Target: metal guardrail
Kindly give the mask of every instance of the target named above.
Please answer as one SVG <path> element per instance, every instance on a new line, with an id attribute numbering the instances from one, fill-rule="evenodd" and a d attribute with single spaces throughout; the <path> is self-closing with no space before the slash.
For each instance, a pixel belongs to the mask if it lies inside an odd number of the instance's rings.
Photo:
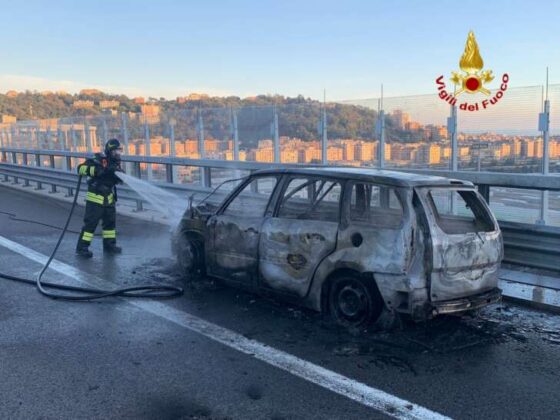
<path id="1" fill-rule="evenodd" d="M 78 178 L 78 173 L 66 171 L 45 167 L 40 167 L 24 166 L 0 162 L 0 175 L 5 183 L 11 179 L 17 184 L 21 180 L 25 186 L 30 186 L 30 182 L 35 183 L 37 189 L 44 189 L 44 184 L 50 185 L 51 192 L 56 193 L 60 187 L 67 191 L 66 196 L 73 196 Z M 167 190 L 189 194 L 195 192 L 207 193 L 211 189 L 194 185 L 182 184 L 156 183 L 155 184 Z M 137 212 L 144 210 L 144 200 L 133 190 L 124 185 L 119 187 L 118 194 L 119 200 L 127 200 L 135 203 Z"/>
<path id="2" fill-rule="evenodd" d="M 453 178 L 470 181 L 482 188 L 489 186 L 541 190 L 560 191 L 560 175 L 552 174 L 546 175 L 534 173 L 508 173 L 461 171 L 457 171 L 434 169 L 389 169 L 392 170 Z M 173 157 L 141 156 L 125 155 L 122 160 L 133 164 L 135 175 L 139 175 L 139 163 L 164 165 L 166 169 L 166 180 L 170 183 L 174 182 L 172 166 L 184 166 L 199 167 L 207 174 L 203 177 L 211 181 L 211 169 L 224 169 L 253 171 L 263 169 L 294 167 L 301 167 L 303 164 L 271 163 L 244 161 L 231 161 L 208 159 L 196 159 Z M 16 155 L 22 155 L 24 163 L 28 160 L 28 155 L 34 155 L 36 159 L 36 167 L 41 167 L 39 156 L 48 156 L 52 159 L 50 167 L 54 169 L 54 157 L 63 157 L 66 161 L 66 167 L 71 171 L 71 158 L 78 158 L 84 159 L 92 156 L 91 153 L 74 152 L 58 150 L 10 148 L 0 148 L 0 162 L 7 162 L 10 155 L 12 162 L 16 162 Z M 323 165 L 305 164 L 309 167 Z M 205 185 L 210 188 L 211 183 Z"/>
<path id="3" fill-rule="evenodd" d="M 31 182 L 36 183 L 38 189 L 42 189 L 44 184 L 50 185 L 51 191 L 56 192 L 58 188 L 66 189 L 68 195 L 72 195 L 78 177 L 72 166 L 72 158 L 87 158 L 92 154 L 55 150 L 40 150 L 0 148 L 0 174 L 5 182 L 12 178 L 17 184 L 21 179 L 27 186 Z M 131 164 L 133 174 L 140 176 L 140 164 L 156 164 L 165 166 L 166 181 L 154 184 L 171 191 L 188 193 L 197 192 L 208 192 L 212 186 L 212 169 L 223 169 L 251 171 L 270 168 L 295 167 L 302 167 L 297 164 L 288 164 L 179 158 L 165 157 L 131 156 L 123 156 L 123 161 Z M 535 267 L 560 271 L 560 228 L 503 221 L 499 221 L 504 237 L 505 261 Z M 429 175 L 436 175 L 470 181 L 477 185 L 482 195 L 489 201 L 490 186 L 526 189 L 560 191 L 560 176 L 552 175 L 513 173 L 500 173 L 414 169 L 407 172 Z M 173 169 L 174 165 L 197 167 L 201 169 L 201 185 L 174 183 L 174 173 Z M 119 199 L 129 200 L 135 202 L 137 211 L 143 211 L 144 201 L 132 190 L 124 186 L 119 189 Z M 65 170 L 55 169 L 55 157 L 63 158 Z M 42 156 L 49 156 L 49 167 L 42 166 Z M 35 166 L 27 165 L 30 155 L 35 157 Z M 22 158 L 23 165 L 15 163 L 19 153 Z"/>
<path id="4" fill-rule="evenodd" d="M 560 271 L 560 228 L 550 227 L 551 226 L 528 225 L 520 223 L 499 221 L 503 235 L 505 256 L 504 261 L 525 266 L 541 268 L 556 271 Z"/>

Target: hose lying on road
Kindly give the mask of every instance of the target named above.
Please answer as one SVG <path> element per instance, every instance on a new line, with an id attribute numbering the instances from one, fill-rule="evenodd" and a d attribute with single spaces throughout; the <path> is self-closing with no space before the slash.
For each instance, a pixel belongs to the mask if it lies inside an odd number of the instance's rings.
<path id="1" fill-rule="evenodd" d="M 4 215 L 8 216 L 9 220 L 34 224 L 58 230 L 63 230 L 63 228 L 58 226 L 52 225 L 47 223 L 41 222 L 34 220 L 22 218 L 17 217 L 17 215 L 13 213 L 0 210 L 0 214 L 4 214 Z M 80 234 L 80 232 L 69 229 L 66 230 L 67 234 L 68 232 L 76 234 Z"/>
<path id="2" fill-rule="evenodd" d="M 68 228 L 77 203 L 77 199 L 80 191 L 82 176 L 79 176 L 71 208 L 64 226 L 53 250 L 48 259 L 34 280 L 10 275 L 0 272 L 0 278 L 23 283 L 35 285 L 40 293 L 48 297 L 55 299 L 75 301 L 89 301 L 109 297 L 114 297 L 118 296 L 123 297 L 152 298 L 167 298 L 179 296 L 183 294 L 183 289 L 179 287 L 154 285 L 143 285 L 110 290 L 73 286 L 42 281 L 42 277 L 54 258 L 65 235 L 69 231 Z M 47 290 L 48 289 L 64 290 L 69 292 L 82 293 L 80 294 L 71 294 L 59 293 Z M 14 213 L 0 212 L 6 214 L 15 220 L 27 221 L 23 219 L 16 219 Z M 50 227 L 59 228 L 39 222 L 29 221 L 35 223 Z"/>

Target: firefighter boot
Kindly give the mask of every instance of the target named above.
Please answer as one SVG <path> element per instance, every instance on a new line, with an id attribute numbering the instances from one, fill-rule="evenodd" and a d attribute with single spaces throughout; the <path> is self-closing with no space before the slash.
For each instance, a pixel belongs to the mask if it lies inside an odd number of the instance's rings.
<path id="1" fill-rule="evenodd" d="M 77 245 L 76 250 L 76 254 L 81 257 L 86 258 L 91 258 L 94 254 L 88 249 L 89 245 L 87 242 L 80 240 Z"/>
<path id="2" fill-rule="evenodd" d="M 115 241 L 104 241 L 103 246 L 103 250 L 105 253 L 112 254 L 119 254 L 122 252 L 122 248 L 118 246 L 117 246 Z"/>
<path id="3" fill-rule="evenodd" d="M 93 256 L 92 252 L 88 249 L 91 242 L 95 233 L 87 231 L 84 229 L 82 229 L 77 243 L 76 250 L 76 254 L 81 257 L 86 258 L 90 258 Z M 87 213 L 87 206 L 86 211 Z"/>

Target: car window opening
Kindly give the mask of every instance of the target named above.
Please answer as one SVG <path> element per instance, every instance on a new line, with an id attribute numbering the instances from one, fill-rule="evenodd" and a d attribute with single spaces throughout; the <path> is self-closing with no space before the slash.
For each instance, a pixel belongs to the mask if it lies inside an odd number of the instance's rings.
<path id="1" fill-rule="evenodd" d="M 350 221 L 384 228 L 397 229 L 402 225 L 403 215 L 403 208 L 395 189 L 371 184 L 361 183 L 354 183 L 352 187 L 350 205 Z"/>
<path id="2" fill-rule="evenodd" d="M 263 216 L 277 181 L 277 177 L 259 177 L 246 184 L 242 191 L 237 194 L 226 207 L 223 213 L 224 215 L 242 217 L 261 217 Z"/>
<path id="3" fill-rule="evenodd" d="M 478 195 L 473 191 L 464 190 L 432 189 L 429 195 L 433 206 L 437 224 L 446 234 L 459 234 L 485 232 L 490 232 L 495 230 L 493 221 L 488 211 L 481 201 Z"/>
<path id="4" fill-rule="evenodd" d="M 278 212 L 278 217 L 290 219 L 311 220 L 338 222 L 341 191 L 340 183 L 328 180 L 292 178 L 287 187 Z"/>

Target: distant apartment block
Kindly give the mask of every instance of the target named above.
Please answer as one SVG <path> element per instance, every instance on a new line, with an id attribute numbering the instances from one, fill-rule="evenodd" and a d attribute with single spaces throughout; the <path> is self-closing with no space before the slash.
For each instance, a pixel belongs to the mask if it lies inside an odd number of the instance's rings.
<path id="1" fill-rule="evenodd" d="M 119 107 L 120 103 L 119 101 L 115 100 L 103 100 L 99 102 L 99 104 L 100 108 L 104 109 L 108 109 L 115 108 Z"/>
<path id="2" fill-rule="evenodd" d="M 224 154 L 225 160 L 234 160 L 234 155 L 233 150 L 226 150 Z M 247 159 L 247 152 L 243 150 L 240 150 L 239 153 L 239 161 L 246 161 Z"/>
<path id="3" fill-rule="evenodd" d="M 160 106 L 155 104 L 141 104 L 141 114 L 144 121 L 150 124 L 158 123 L 160 120 Z"/>
<path id="4" fill-rule="evenodd" d="M 1 123 L 6 124 L 14 123 L 18 120 L 17 119 L 15 116 L 6 114 L 2 114 L 1 119 Z"/>
<path id="5" fill-rule="evenodd" d="M 396 129 L 403 130 L 404 130 L 406 126 L 410 121 L 410 115 L 398 109 L 393 111 L 390 115 L 390 117 Z"/>
<path id="6" fill-rule="evenodd" d="M 441 163 L 441 146 L 437 144 L 423 144 L 418 147 L 416 155 L 416 162 L 422 164 L 437 164 Z"/>
<path id="7" fill-rule="evenodd" d="M 94 107 L 94 101 L 90 100 L 77 100 L 73 102 L 73 107 L 77 109 L 90 109 Z"/>

